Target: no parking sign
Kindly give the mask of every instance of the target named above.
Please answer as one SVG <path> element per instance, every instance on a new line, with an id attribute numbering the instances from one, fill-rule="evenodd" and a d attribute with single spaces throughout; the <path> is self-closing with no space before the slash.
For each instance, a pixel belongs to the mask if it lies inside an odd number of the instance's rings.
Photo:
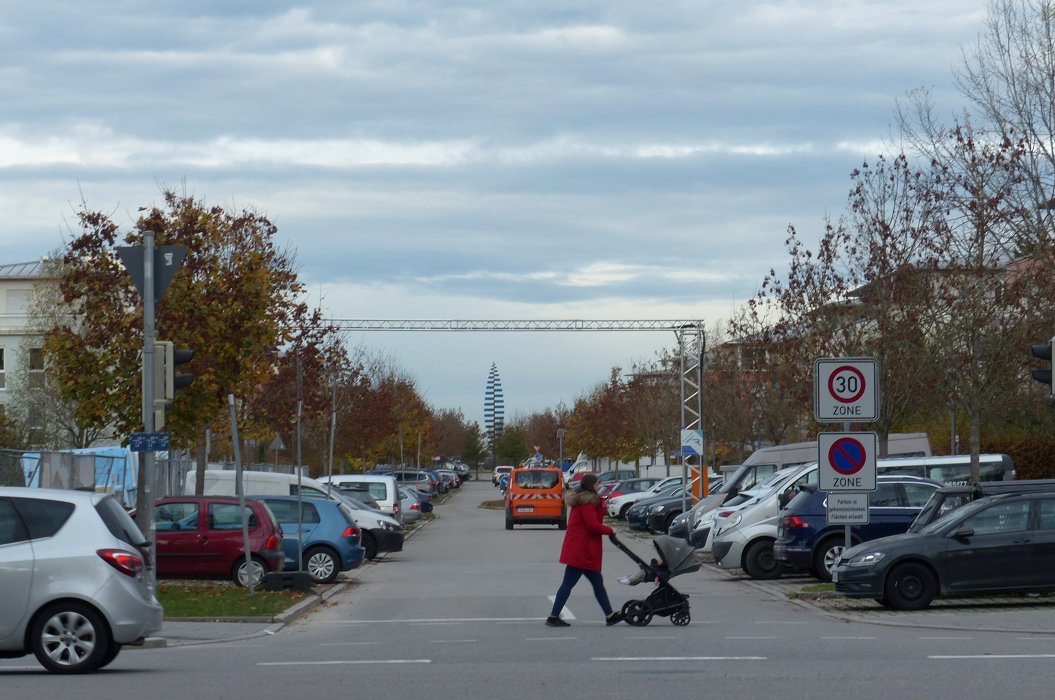
<path id="1" fill-rule="evenodd" d="M 821 490 L 831 492 L 844 491 L 857 492 L 876 490 L 876 471 L 877 435 L 873 432 L 853 432 L 851 433 L 819 433 L 818 438 L 818 481 Z"/>

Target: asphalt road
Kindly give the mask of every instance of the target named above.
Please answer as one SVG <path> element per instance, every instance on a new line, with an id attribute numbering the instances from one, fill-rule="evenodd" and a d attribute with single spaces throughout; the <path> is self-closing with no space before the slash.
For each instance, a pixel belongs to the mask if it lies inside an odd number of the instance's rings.
<path id="1" fill-rule="evenodd" d="M 124 693 L 160 699 L 341 698 L 533 699 L 557 695 L 586 698 L 695 698 L 711 694 L 739 698 L 987 698 L 992 697 L 1049 698 L 1055 634 L 934 629 L 842 620 L 824 611 L 784 600 L 710 568 L 672 580 L 690 598 L 693 622 L 683 628 L 657 617 L 648 627 L 607 626 L 585 580 L 573 593 L 565 614 L 573 626 L 558 630 L 542 625 L 563 570 L 556 562 L 563 534 L 554 527 L 528 527 L 505 531 L 501 512 L 478 508 L 480 502 L 498 497 L 488 481 L 470 483 L 438 510 L 438 519 L 409 540 L 404 553 L 389 555 L 349 577 L 352 583 L 315 610 L 275 633 L 243 641 L 123 652 L 110 668 L 92 676 L 69 678 L 48 675 L 31 659 L 0 661 L 0 688 L 4 699 L 63 693 L 85 700 L 108 699 Z M 625 587 L 615 580 L 635 567 L 627 557 L 606 542 L 604 573 L 614 605 L 647 595 L 650 586 Z M 650 555 L 650 543 L 636 540 L 632 545 L 642 556 Z"/>

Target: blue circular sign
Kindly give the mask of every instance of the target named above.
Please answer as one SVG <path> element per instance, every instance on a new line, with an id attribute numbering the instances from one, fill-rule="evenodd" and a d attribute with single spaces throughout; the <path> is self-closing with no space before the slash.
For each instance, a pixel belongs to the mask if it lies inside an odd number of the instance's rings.
<path id="1" fill-rule="evenodd" d="M 835 441 L 829 449 L 828 458 L 829 463 L 834 470 L 845 476 L 849 476 L 857 473 L 864 467 L 867 455 L 863 444 L 854 438 L 844 437 Z"/>

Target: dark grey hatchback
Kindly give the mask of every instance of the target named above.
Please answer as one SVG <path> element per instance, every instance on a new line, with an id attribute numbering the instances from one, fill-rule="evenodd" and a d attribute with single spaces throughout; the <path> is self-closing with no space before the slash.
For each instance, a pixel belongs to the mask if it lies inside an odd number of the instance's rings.
<path id="1" fill-rule="evenodd" d="M 870 597 L 887 607 L 903 610 L 925 609 L 935 597 L 961 597 L 989 594 L 1055 591 L 1055 492 L 996 495 L 980 499 L 949 513 L 917 532 L 881 538 L 845 550 L 835 562 L 833 577 L 837 592 L 852 597 Z"/>

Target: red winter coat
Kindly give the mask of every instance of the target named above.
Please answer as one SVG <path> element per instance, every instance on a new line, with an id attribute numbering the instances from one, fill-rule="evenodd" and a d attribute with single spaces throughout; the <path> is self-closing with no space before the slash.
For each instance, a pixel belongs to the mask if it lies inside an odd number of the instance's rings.
<path id="1" fill-rule="evenodd" d="M 614 530 L 603 523 L 603 507 L 600 497 L 595 492 L 589 491 L 574 490 L 567 493 L 565 500 L 570 509 L 567 528 L 559 561 L 564 564 L 590 571 L 600 572 L 602 567 L 602 536 L 614 534 Z"/>

